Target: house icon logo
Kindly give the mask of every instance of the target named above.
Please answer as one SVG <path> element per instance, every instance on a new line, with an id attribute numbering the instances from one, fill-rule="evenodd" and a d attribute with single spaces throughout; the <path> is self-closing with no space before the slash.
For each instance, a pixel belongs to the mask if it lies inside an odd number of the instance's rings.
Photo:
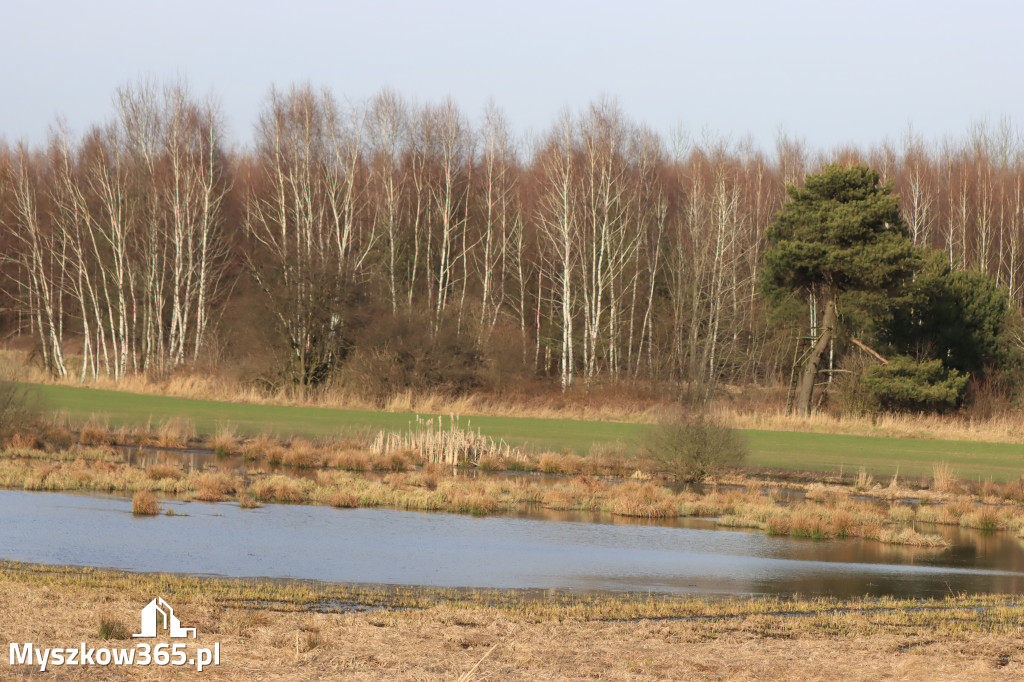
<path id="1" fill-rule="evenodd" d="M 172 607 L 161 597 L 154 599 L 141 610 L 141 633 L 132 635 L 133 638 L 149 638 L 157 636 L 158 626 L 158 619 L 162 617 L 162 629 L 167 629 L 169 638 L 183 638 L 188 637 L 190 632 L 192 638 L 196 638 L 196 628 L 182 628 L 179 619 L 174 615 Z"/>

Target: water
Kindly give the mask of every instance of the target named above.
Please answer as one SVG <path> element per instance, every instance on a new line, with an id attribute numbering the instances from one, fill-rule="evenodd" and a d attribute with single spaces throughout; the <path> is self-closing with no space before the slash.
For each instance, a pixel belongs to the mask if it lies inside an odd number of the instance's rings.
<path id="1" fill-rule="evenodd" d="M 323 581 L 460 587 L 630 591 L 676 593 L 931 597 L 957 593 L 1018 593 L 1024 591 L 1024 548 L 1009 534 L 984 535 L 952 529 L 943 531 L 954 546 L 937 550 L 897 547 L 857 540 L 819 542 L 738 531 L 713 530 L 713 522 L 699 520 L 653 523 L 624 523 L 611 517 L 571 513 L 478 518 L 459 515 L 273 504 L 245 511 L 235 503 L 163 502 L 176 516 L 134 517 L 127 497 L 0 490 L 0 557 L 21 561 L 110 567 L 124 570 L 230 576 L 315 579 Z"/>

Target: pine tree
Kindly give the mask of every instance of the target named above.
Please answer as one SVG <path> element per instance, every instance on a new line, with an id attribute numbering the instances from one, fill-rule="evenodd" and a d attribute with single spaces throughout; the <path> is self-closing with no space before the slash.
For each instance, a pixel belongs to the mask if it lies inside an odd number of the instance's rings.
<path id="1" fill-rule="evenodd" d="M 914 270 L 921 257 L 909 238 L 907 229 L 898 211 L 898 197 L 892 193 L 892 184 L 880 185 L 878 173 L 865 166 L 845 167 L 837 164 L 828 166 L 820 174 L 807 175 L 804 188 L 787 187 L 789 199 L 766 234 L 769 243 L 762 272 L 762 285 L 766 293 L 777 302 L 788 294 L 812 295 L 824 305 L 822 322 L 815 332 L 815 341 L 802 366 L 796 404 L 799 415 L 810 414 L 815 381 L 823 354 L 837 333 L 840 318 L 836 303 L 840 294 L 850 291 L 884 293 L 895 290 Z"/>

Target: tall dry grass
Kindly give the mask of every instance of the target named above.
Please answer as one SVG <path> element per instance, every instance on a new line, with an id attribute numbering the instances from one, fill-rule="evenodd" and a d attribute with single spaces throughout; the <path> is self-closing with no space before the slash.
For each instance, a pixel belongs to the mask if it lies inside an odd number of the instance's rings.
<path id="1" fill-rule="evenodd" d="M 860 435 L 865 435 L 952 440 L 969 440 L 1008 443 L 1017 443 L 1024 440 L 1024 419 L 1018 414 L 1004 414 L 985 419 L 978 419 L 955 415 L 880 414 L 869 416 L 838 416 L 818 411 L 810 416 L 799 416 L 774 408 L 749 409 L 739 410 L 727 404 L 714 404 L 711 412 L 722 419 L 723 423 L 734 428 Z"/>
<path id="2" fill-rule="evenodd" d="M 441 418 L 434 419 L 417 416 L 412 430 L 400 433 L 380 431 L 369 449 L 376 454 L 387 455 L 394 453 L 414 452 L 427 462 L 453 465 L 477 465 L 482 457 L 492 457 L 507 460 L 524 459 L 523 454 L 503 441 L 497 441 L 469 428 L 462 428 L 457 417 L 452 415 L 448 429 L 444 427 Z"/>
<path id="3" fill-rule="evenodd" d="M 185 448 L 189 443 L 197 438 L 197 434 L 194 422 L 188 418 L 177 416 L 172 416 L 165 421 L 156 429 L 156 442 L 160 447 L 169 448 Z"/>
<path id="4" fill-rule="evenodd" d="M 218 427 L 210 444 L 215 453 L 219 457 L 227 457 L 237 454 L 241 451 L 238 437 L 237 430 L 233 425 L 221 423 Z"/>
<path id="5" fill-rule="evenodd" d="M 933 477 L 932 488 L 939 492 L 955 492 L 957 488 L 957 476 L 948 462 L 938 462 L 933 467 Z"/>
<path id="6" fill-rule="evenodd" d="M 96 416 L 92 416 L 81 429 L 79 433 L 79 442 L 85 445 L 112 445 L 115 441 L 108 424 Z"/>
<path id="7" fill-rule="evenodd" d="M 149 516 L 158 514 L 160 508 L 158 500 L 152 492 L 147 490 L 140 490 L 133 495 L 132 504 L 132 514 L 140 516 Z"/>
<path id="8" fill-rule="evenodd" d="M 188 477 L 187 482 L 193 491 L 193 497 L 198 500 L 214 502 L 221 501 L 234 494 L 242 487 L 241 481 L 237 475 L 224 472 L 196 472 Z"/>

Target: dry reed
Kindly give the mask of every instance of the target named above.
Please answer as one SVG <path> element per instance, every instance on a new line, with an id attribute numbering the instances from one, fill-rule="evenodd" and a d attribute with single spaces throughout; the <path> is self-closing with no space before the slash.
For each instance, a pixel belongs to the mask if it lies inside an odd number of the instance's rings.
<path id="1" fill-rule="evenodd" d="M 210 445 L 218 457 L 226 457 L 240 453 L 238 437 L 237 432 L 234 426 L 223 423 L 219 425 Z"/>
<path id="2" fill-rule="evenodd" d="M 156 437 L 157 443 L 160 447 L 169 448 L 178 448 L 185 447 L 191 441 L 196 439 L 197 435 L 194 423 L 189 419 L 183 417 L 175 416 L 166 420 L 157 430 Z"/>
<path id="3" fill-rule="evenodd" d="M 951 498 L 948 504 L 907 505 L 897 502 L 900 497 L 935 495 L 934 491 L 872 490 L 890 501 L 865 502 L 851 499 L 848 488 L 817 484 L 805 486 L 810 496 L 801 502 L 789 503 L 773 485 L 762 495 L 762 482 L 748 481 L 749 490 L 716 490 L 701 494 L 690 491 L 675 493 L 658 485 L 641 481 L 618 482 L 583 474 L 554 484 L 531 477 L 465 479 L 451 476 L 451 466 L 431 463 L 410 472 L 397 471 L 374 479 L 335 469 L 320 470 L 313 481 L 278 474 L 257 476 L 246 489 L 239 477 L 228 472 L 194 471 L 186 475 L 167 465 L 154 465 L 145 470 L 110 460 L 110 450 L 94 448 L 75 450 L 75 460 L 56 455 L 48 462 L 46 453 L 0 457 L 0 486 L 39 490 L 153 491 L 213 502 L 235 496 L 242 505 L 264 501 L 323 504 L 338 506 L 379 506 L 415 510 L 437 510 L 476 514 L 516 511 L 532 505 L 555 510 L 602 511 L 618 516 L 666 518 L 688 515 L 718 518 L 720 525 L 759 528 L 770 533 L 816 538 L 859 536 L 883 541 L 932 546 L 942 543 L 934 536 L 904 533 L 902 527 L 920 523 L 935 523 L 991 530 L 1024 531 L 1024 510 L 1018 507 L 979 507 L 971 497 Z"/>
<path id="4" fill-rule="evenodd" d="M 83 426 L 79 434 L 79 442 L 84 445 L 111 445 L 115 442 L 113 435 L 108 427 L 105 423 L 101 423 L 97 418 L 93 417 Z"/>
<path id="5" fill-rule="evenodd" d="M 194 488 L 193 498 L 203 501 L 215 502 L 223 500 L 227 495 L 235 494 L 241 484 L 236 476 L 223 472 L 203 472 L 190 478 Z"/>
<path id="6" fill-rule="evenodd" d="M 932 489 L 941 492 L 955 492 L 957 479 L 953 470 L 948 462 L 938 462 L 933 467 L 933 476 Z"/>
<path id="7" fill-rule="evenodd" d="M 132 511 L 134 515 L 141 516 L 149 516 L 158 514 L 160 510 L 160 506 L 157 498 L 151 491 L 145 490 L 140 490 L 133 495 L 132 504 Z"/>
<path id="8" fill-rule="evenodd" d="M 522 459 L 524 455 L 503 441 L 497 441 L 469 428 L 461 428 L 458 418 L 453 415 L 448 428 L 444 428 L 442 417 L 436 419 L 416 417 L 413 429 L 403 433 L 391 433 L 379 432 L 370 449 L 375 453 L 385 455 L 395 452 L 415 452 L 427 462 L 456 465 L 476 465 L 482 456 L 492 456 L 507 460 Z"/>
<path id="9" fill-rule="evenodd" d="M 315 445 L 307 440 L 300 438 L 293 438 L 280 457 L 281 464 L 296 468 L 317 468 L 323 465 L 324 461 L 324 456 Z"/>
<path id="10" fill-rule="evenodd" d="M 176 466 L 164 464 L 155 464 L 150 466 L 146 470 L 146 474 L 151 480 L 158 481 L 164 479 L 179 480 L 182 476 L 181 470 Z"/>

